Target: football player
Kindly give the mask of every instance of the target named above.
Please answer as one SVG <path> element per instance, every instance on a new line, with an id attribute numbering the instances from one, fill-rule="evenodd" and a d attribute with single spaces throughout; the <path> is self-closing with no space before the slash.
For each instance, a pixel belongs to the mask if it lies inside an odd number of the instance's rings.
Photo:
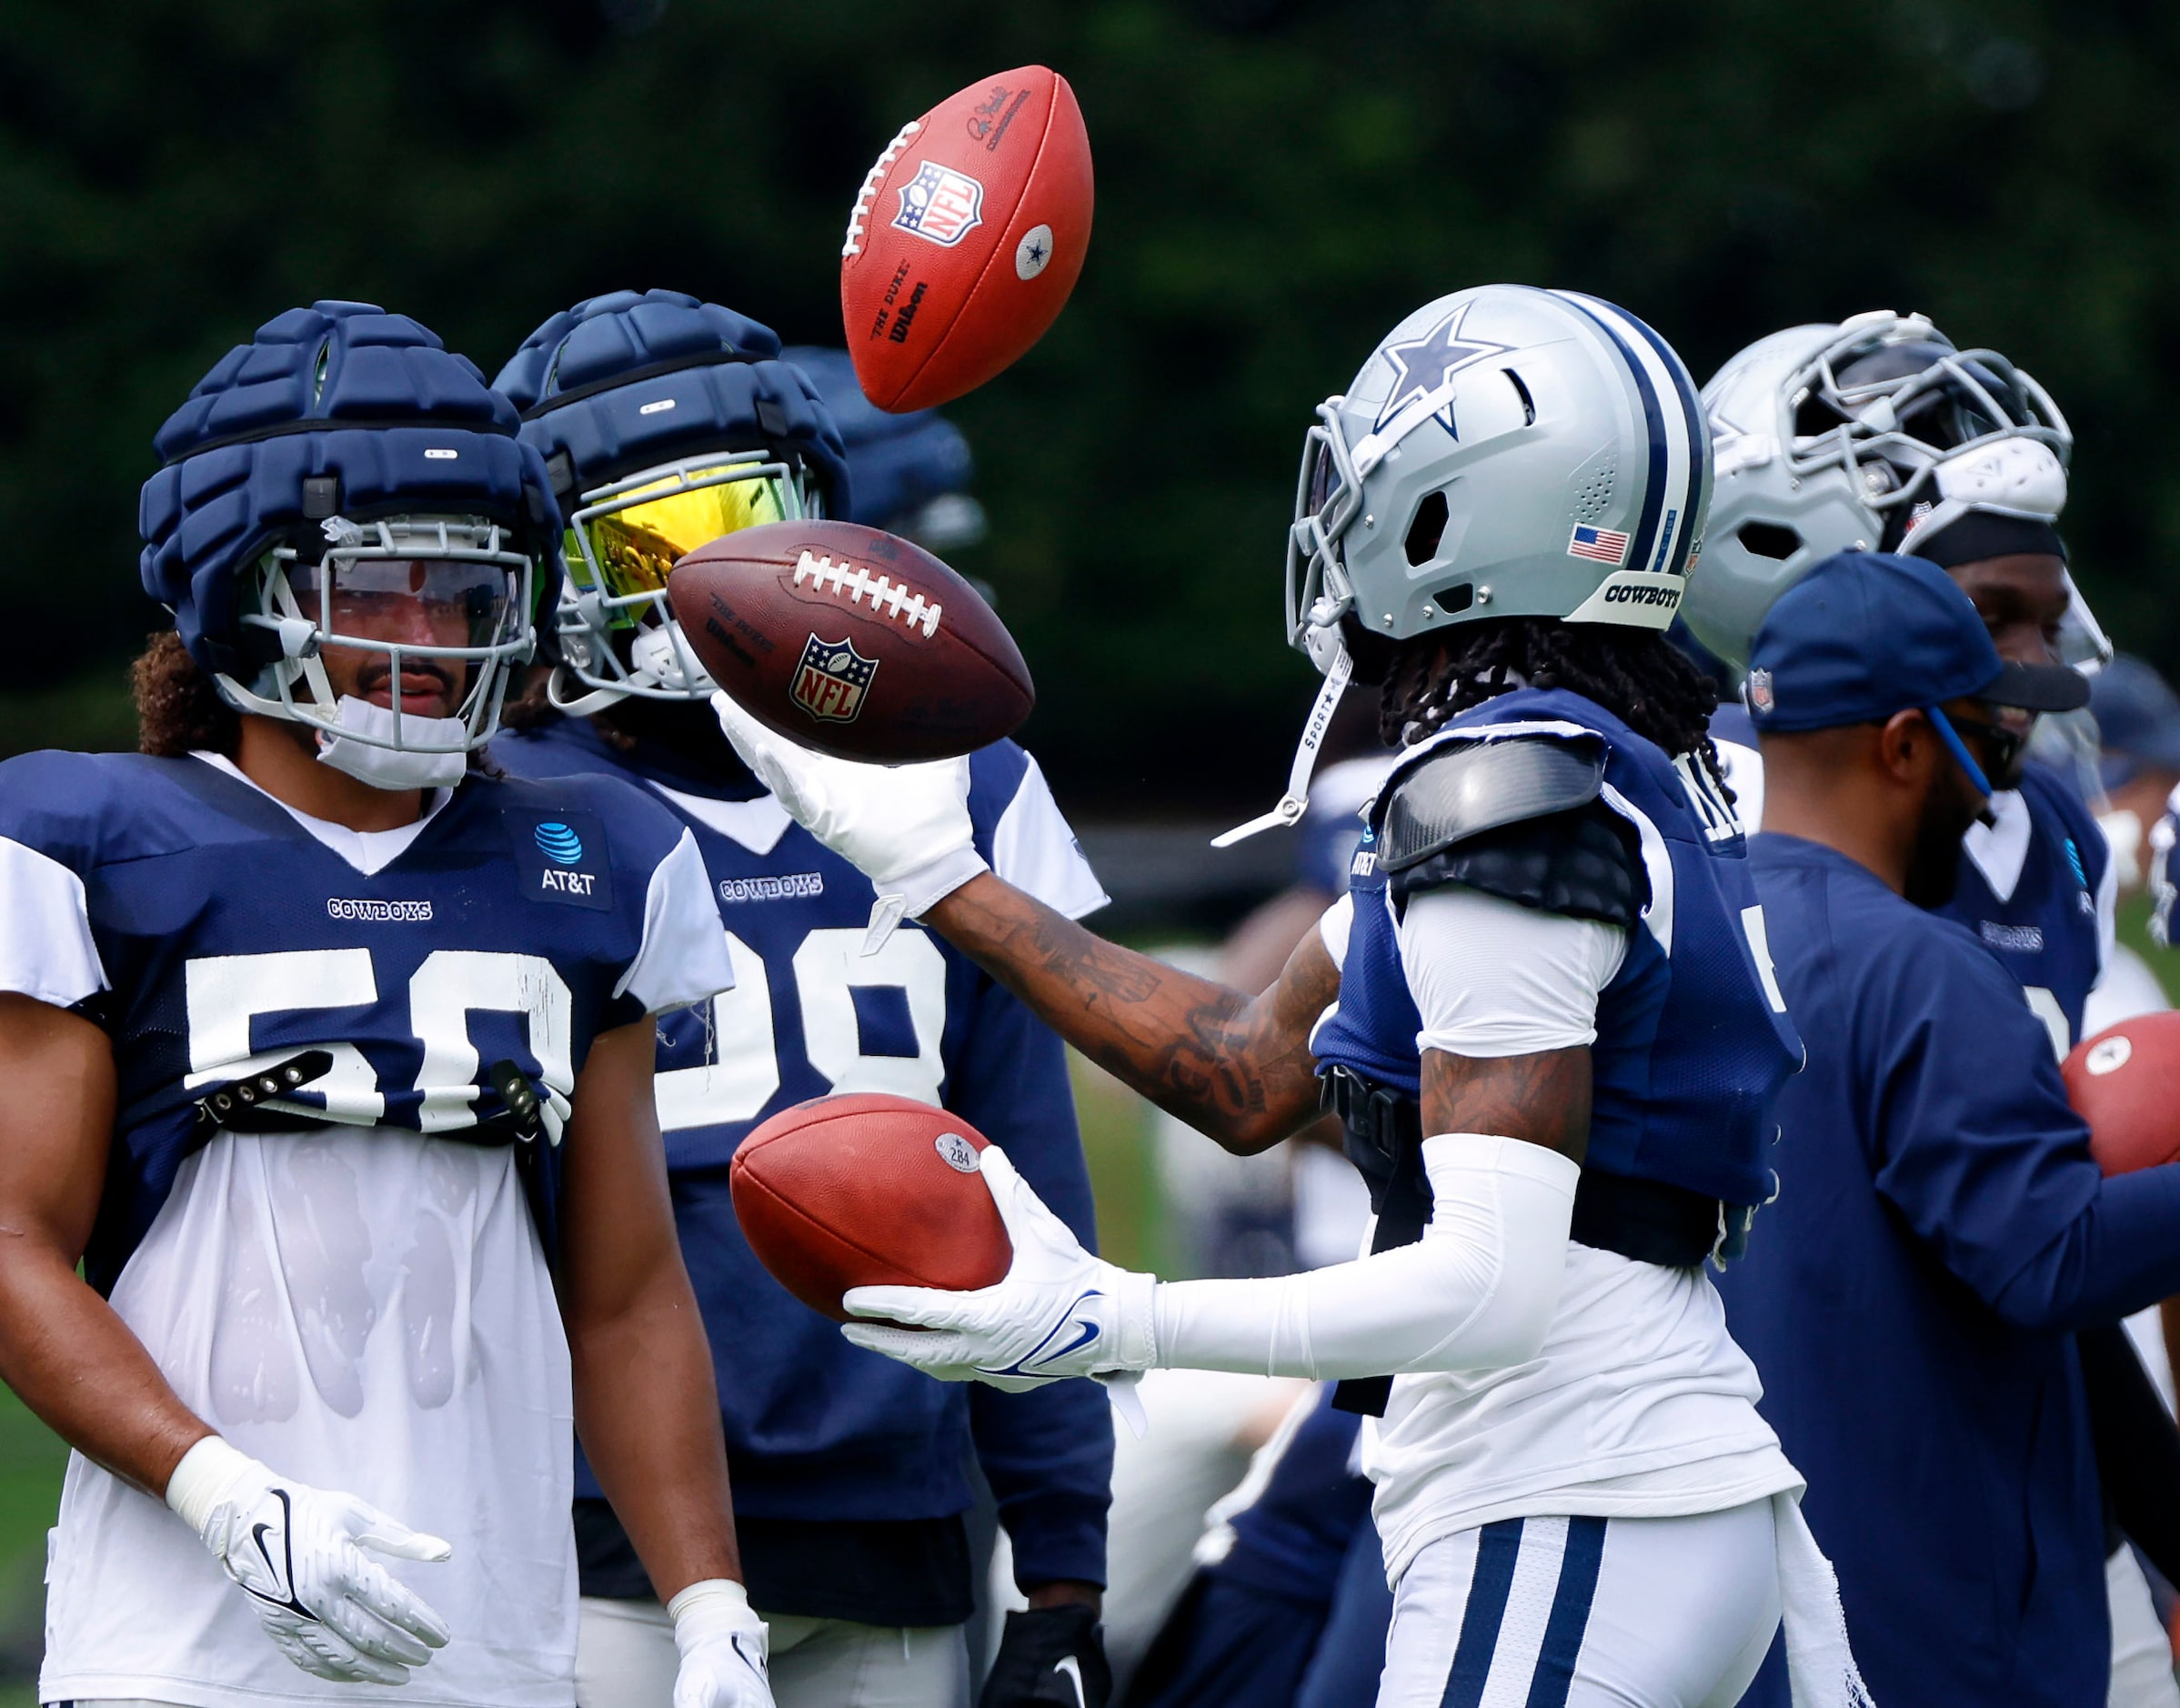
<path id="1" fill-rule="evenodd" d="M 1798 1515 L 1799 1478 L 1755 1410 L 1755 1371 L 1730 1337 L 1703 1261 L 1733 1257 L 1772 1184 L 1764 1167 L 1773 1101 L 1801 1052 L 1769 971 L 1760 909 L 1703 728 L 1715 693 L 1663 637 L 1703 523 L 1710 447 L 1693 385 L 1664 342 L 1629 315 L 1589 296 L 1499 285 L 1454 293 L 1403 320 L 1308 433 L 1289 563 L 1289 637 L 1324 670 L 1331 700 L 1354 673 L 1380 684 L 1382 728 L 1407 749 L 1373 806 L 1351 886 L 1262 998 L 1248 998 L 1100 940 L 974 863 L 957 762 L 881 769 L 829 759 L 771 735 L 722 695 L 714 701 L 734 741 L 791 812 L 942 933 L 974 953 L 1091 1057 L 1234 1150 L 1257 1150 L 1315 1116 L 1322 1087 L 1341 1112 L 1379 1213 L 1371 1255 L 1279 1280 L 1162 1282 L 1090 1258 L 995 1146 L 982 1165 L 1017 1253 L 1007 1280 L 978 1293 L 856 1290 L 848 1337 L 945 1377 L 1022 1388 L 1087 1371 L 1120 1385 L 1144 1367 L 1181 1364 L 1341 1379 L 1345 1405 L 1367 1412 L 1362 1451 L 1396 1603 L 1379 1702 L 1731 1703 L 1746 1685 L 1783 1615 L 1807 1702 L 1861 1697 L 1823 1560 Z M 1302 810 L 1309 736 L 1274 821 Z"/>
<path id="2" fill-rule="evenodd" d="M 974 1607 L 965 1513 L 971 1451 L 996 1496 L 1030 1610 L 1011 1616 L 983 1701 L 991 1708 L 1039 1701 L 1100 1703 L 1104 1664 L 1097 1630 L 1112 1443 L 1109 1408 L 1086 1381 L 1022 1395 L 944 1387 L 847 1343 L 768 1275 L 743 1241 L 728 1194 L 728 1166 L 742 1138 L 767 1114 L 827 1092 L 889 1091 L 946 1105 L 1009 1149 L 1084 1240 L 1092 1238 L 1092 1206 L 1060 1040 L 964 955 L 920 928 L 899 930 L 866 954 L 871 885 L 790 820 L 726 743 L 706 702 L 712 690 L 663 597 L 667 571 L 689 548 L 750 525 L 849 507 L 848 464 L 830 415 L 767 327 L 688 296 L 656 290 L 597 296 L 546 321 L 499 376 L 564 498 L 571 584 L 559 618 L 565 661 L 529 709 L 529 732 L 493 749 L 519 776 L 607 775 L 631 782 L 685 825 L 702 852 L 716 905 L 707 930 L 733 954 L 738 983 L 708 1009 L 670 1017 L 658 1028 L 658 1100 L 681 1242 L 715 1353 L 752 1599 L 771 1623 L 775 1690 L 783 1704 L 950 1708 L 969 1689 L 963 1624 Z M 674 1670 L 673 1633 L 626 1531 L 587 1474 L 576 1506 L 585 1597 L 578 1693 L 587 1708 L 664 1708 Z M 968 809 L 978 855 L 1070 918 L 1105 899 L 1030 757 L 1004 742 L 971 760 Z"/>
<path id="3" fill-rule="evenodd" d="M 1738 675 L 1770 606 L 1811 567 L 1836 551 L 1871 548 L 1918 557 L 1944 569 L 1972 598 L 2002 658 L 2031 667 L 2065 661 L 2095 672 L 2112 651 L 2073 582 L 2057 522 L 2065 502 L 2072 434 L 2049 393 L 2000 353 L 1959 349 L 1924 317 L 1877 312 L 1772 334 L 1730 359 L 1704 389 L 1719 469 L 1709 546 L 1682 611 L 1692 630 Z M 2008 968 L 2062 1059 L 2086 1032 L 2085 1009 L 2115 958 L 2116 862 L 2078 783 L 2063 769 L 2031 759 L 2028 718 L 2013 714 L 1985 817 L 1968 830 L 1951 897 L 1931 909 L 1963 925 Z M 2112 1703 L 2180 1708 L 2143 1572 L 2115 1532 L 2109 1571 L 2115 1659 Z M 1729 703 L 1712 722 L 1747 825 L 1760 828 L 1765 781 L 1748 709 Z M 2131 1355 L 2118 1331 L 2100 1328 L 2090 1394 L 2103 1422 L 2118 1407 L 2141 1412 L 2143 1390 L 2132 1381 L 2116 1392 L 2095 1375 Z M 1751 706 L 1768 711 L 1769 679 L 1752 672 L 1743 686 Z M 2140 1477 L 2108 1459 L 2103 1472 L 2115 1492 Z"/>
<path id="4" fill-rule="evenodd" d="M 218 363 L 162 428 L 141 507 L 143 586 L 176 615 L 136 665 L 142 755 L 32 754 L 0 766 L 0 1375 L 74 1447 L 52 1544 L 42 1700 L 234 1705 L 327 1701 L 407 1681 L 422 1701 L 524 1708 L 569 1698 L 576 1649 L 571 1421 L 677 1620 L 679 1708 L 764 1708 L 764 1633 L 740 1585 L 710 1361 L 676 1246 L 651 1091 L 655 1017 L 710 998 L 732 981 L 694 839 L 659 804 L 606 779 L 516 783 L 477 768 L 507 683 L 559 588 L 558 510 L 511 405 L 417 322 L 357 303 L 323 302 L 280 316 Z"/>
<path id="5" fill-rule="evenodd" d="M 1719 467 L 1708 547 L 1682 612 L 1699 638 L 1738 674 L 1769 606 L 1812 565 L 1839 550 L 1874 549 L 1918 555 L 1945 569 L 1976 604 L 2003 658 L 2016 663 L 2100 663 L 2110 649 L 2073 584 L 2056 523 L 2065 500 L 2072 437 L 2056 406 L 2035 381 L 1993 350 L 1960 351 L 1924 317 L 1870 312 L 1838 325 L 1801 326 L 1762 339 L 1727 362 L 1704 390 Z M 2106 843 L 2077 786 L 2057 770 L 2027 761 L 2026 742 L 2013 743 L 2018 758 L 1967 840 L 1954 898 L 1939 910 L 1980 937 L 2016 977 L 2063 1056 L 2082 1035 L 2085 1000 L 2111 955 L 2115 884 Z M 1747 712 L 1729 704 L 1713 721 L 1747 826 L 1760 829 L 1763 780 Z M 1768 685 L 1753 678 L 1746 691 L 1760 699 Z"/>

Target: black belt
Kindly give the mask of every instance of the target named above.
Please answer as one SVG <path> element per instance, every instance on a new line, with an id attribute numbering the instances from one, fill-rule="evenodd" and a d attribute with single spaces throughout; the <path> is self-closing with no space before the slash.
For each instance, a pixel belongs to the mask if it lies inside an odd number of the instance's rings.
<path id="1" fill-rule="evenodd" d="M 1584 1165 L 1575 1195 L 1569 1237 L 1580 1244 L 1666 1268 L 1692 1268 L 1714 1256 L 1724 1261 L 1743 1252 L 1753 1208 L 1735 1206 L 1669 1183 L 1620 1175 Z M 1324 1107 L 1340 1116 L 1344 1129 L 1343 1149 L 1370 1185 L 1371 1207 L 1378 1219 L 1371 1246 L 1372 1253 L 1418 1242 L 1433 1205 L 1422 1163 L 1420 1107 L 1404 1094 L 1371 1082 L 1341 1067 L 1333 1067 L 1321 1080 Z M 1381 1417 L 1390 1393 L 1391 1376 L 1349 1379 L 1338 1384 L 1331 1404 L 1340 1411 Z"/>

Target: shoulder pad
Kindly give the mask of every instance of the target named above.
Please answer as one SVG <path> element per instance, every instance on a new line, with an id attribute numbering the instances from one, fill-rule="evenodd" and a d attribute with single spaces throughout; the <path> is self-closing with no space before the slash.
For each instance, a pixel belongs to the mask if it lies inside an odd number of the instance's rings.
<path id="1" fill-rule="evenodd" d="M 1579 808 L 1600 797 L 1606 761 L 1600 744 L 1539 736 L 1451 745 L 1395 779 L 1383 809 L 1378 851 L 1379 865 L 1391 873 L 1403 872 L 1462 840 L 1502 827 Z"/>

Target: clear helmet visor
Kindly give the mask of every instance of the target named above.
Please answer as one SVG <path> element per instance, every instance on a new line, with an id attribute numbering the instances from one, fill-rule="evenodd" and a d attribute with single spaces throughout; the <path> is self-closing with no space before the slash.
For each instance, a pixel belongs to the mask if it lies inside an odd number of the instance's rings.
<path id="1" fill-rule="evenodd" d="M 673 622 L 665 589 L 675 563 L 702 545 L 753 526 L 799 518 L 812 512 L 799 472 L 764 453 L 711 454 L 644 472 L 588 494 L 570 520 L 567 538 L 569 578 L 557 621 L 563 658 L 550 690 L 555 705 L 578 715 L 598 710 L 621 698 L 702 698 L 714 686 Z M 571 696 L 568 678 L 589 691 Z"/>
<path id="2" fill-rule="evenodd" d="M 495 733 L 509 673 L 533 654 L 535 567 L 497 524 L 474 519 L 393 518 L 360 525 L 335 517 L 323 525 L 326 544 L 315 556 L 287 546 L 264 558 L 244 627 L 266 634 L 277 656 L 249 685 L 221 678 L 222 691 L 239 709 L 305 723 L 358 746 L 452 756 L 474 751 Z"/>

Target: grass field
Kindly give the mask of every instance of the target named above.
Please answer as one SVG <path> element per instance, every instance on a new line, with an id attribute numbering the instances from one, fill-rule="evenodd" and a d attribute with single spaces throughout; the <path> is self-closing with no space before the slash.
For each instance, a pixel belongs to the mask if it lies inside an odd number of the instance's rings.
<path id="1" fill-rule="evenodd" d="M 53 1520 L 66 1453 L 59 1442 L 5 1389 L 0 1386 L 0 1708 L 31 1708 L 42 1614 L 41 1587 L 45 1533 Z M 1072 1062 L 1085 1150 L 1098 1201 L 1103 1253 L 1120 1265 L 1174 1273 L 1171 1231 L 1160 1196 L 1150 1138 L 1149 1106 L 1099 1070 L 1077 1058 Z M 2180 954 L 2157 949 L 2146 939 L 2146 907 L 2138 901 L 2122 909 L 2121 939 L 2145 955 L 2175 1001 L 2180 1001 Z"/>

